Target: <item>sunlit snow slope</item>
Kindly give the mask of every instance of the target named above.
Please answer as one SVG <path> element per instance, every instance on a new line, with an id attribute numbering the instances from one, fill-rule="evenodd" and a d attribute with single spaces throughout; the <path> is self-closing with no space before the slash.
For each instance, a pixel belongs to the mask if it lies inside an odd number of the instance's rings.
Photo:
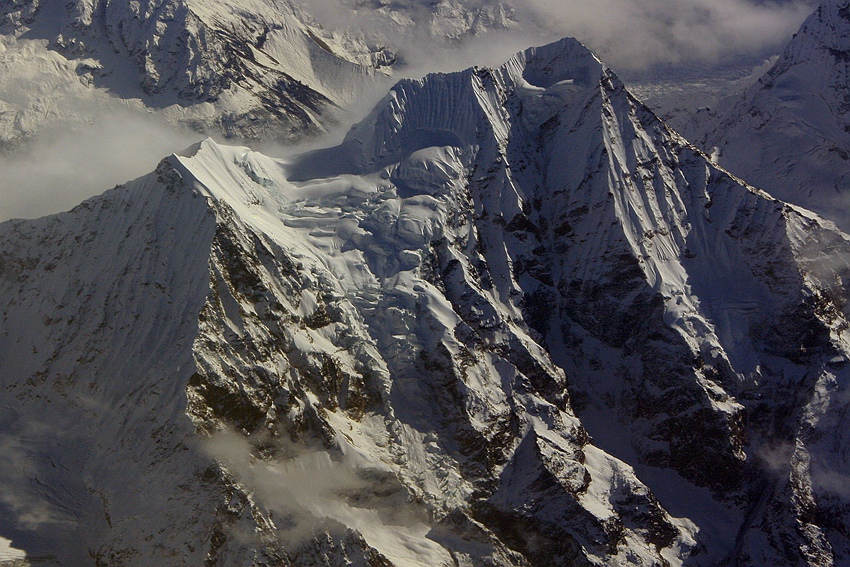
<path id="1" fill-rule="evenodd" d="M 67 214 L 0 225 L 2 445 L 9 458 L 0 464 L 0 535 L 28 553 L 71 565 L 90 557 L 104 564 L 311 565 L 834 565 L 848 559 L 847 427 L 848 327 L 844 310 L 850 241 L 816 216 L 753 189 L 714 165 L 634 99 L 614 74 L 574 39 L 519 53 L 502 66 L 401 81 L 340 146 L 284 161 L 208 141 L 162 161 L 156 172 L 84 203 Z"/>

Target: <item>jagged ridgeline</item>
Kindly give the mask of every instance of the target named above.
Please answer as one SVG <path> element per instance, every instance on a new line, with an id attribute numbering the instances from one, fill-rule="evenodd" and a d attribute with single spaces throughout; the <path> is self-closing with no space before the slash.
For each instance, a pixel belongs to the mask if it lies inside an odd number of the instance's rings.
<path id="1" fill-rule="evenodd" d="M 710 162 L 630 95 L 616 76 L 578 42 L 569 39 L 519 53 L 498 69 L 479 68 L 400 82 L 340 146 L 283 161 L 209 141 L 162 161 L 157 171 L 54 217 L 0 224 L 2 416 L 0 434 L 7 459 L 0 466 L 0 534 L 33 556 L 101 564 L 473 566 L 657 565 L 838 565 L 848 559 L 847 322 L 848 237 L 810 213 L 755 190 Z"/>

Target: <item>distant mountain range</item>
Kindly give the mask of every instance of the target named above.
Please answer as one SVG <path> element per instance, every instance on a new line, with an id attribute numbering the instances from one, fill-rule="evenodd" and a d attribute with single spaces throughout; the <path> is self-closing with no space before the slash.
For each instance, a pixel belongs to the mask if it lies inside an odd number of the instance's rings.
<path id="1" fill-rule="evenodd" d="M 294 142 L 323 132 L 337 123 L 344 108 L 391 75 L 402 36 L 425 34 L 437 43 L 458 41 L 465 36 L 515 26 L 510 10 L 501 4 L 475 8 L 447 2 L 426 6 L 420 2 L 397 3 L 333 2 L 327 6 L 305 6 L 285 0 L 230 1 L 226 0 L 144 2 L 32 0 L 3 0 L 0 5 L 6 51 L 12 58 L 0 83 L 5 113 L 0 114 L 0 143 L 12 146 L 37 134 L 46 125 L 87 118 L 89 106 L 115 106 L 120 99 L 142 109 L 162 111 L 173 121 L 201 131 L 233 138 Z M 334 11 L 345 26 L 327 30 L 314 15 Z M 364 31 L 358 22 L 367 14 L 374 24 Z M 29 92 L 9 96 L 23 86 Z"/>
<path id="2" fill-rule="evenodd" d="M 280 159 L 208 139 L 162 160 L 154 172 L 86 201 L 65 214 L 0 223 L 0 537 L 27 556 L 0 564 L 73 565 L 511 566 L 635 565 L 838 566 L 850 563 L 850 391 L 850 238 L 786 186 L 751 185 L 723 167 L 760 168 L 758 157 L 784 147 L 797 177 L 842 175 L 832 162 L 807 160 L 809 144 L 787 126 L 809 111 L 811 131 L 833 132 L 811 85 L 840 96 L 834 53 L 814 42 L 847 21 L 850 6 L 826 3 L 809 19 L 777 65 L 741 99 L 777 103 L 763 126 L 716 112 L 700 143 L 718 148 L 706 153 L 667 126 L 582 44 L 572 38 L 519 52 L 502 65 L 402 80 L 335 146 Z M 7 19 L 34 30 L 76 13 L 62 40 L 84 51 L 115 44 L 115 57 L 129 56 L 147 100 L 182 100 L 188 108 L 247 101 L 238 111 L 268 113 L 258 122 L 297 135 L 325 124 L 320 108 L 377 76 L 391 60 L 388 50 L 348 48 L 346 59 L 325 38 L 341 39 L 291 12 L 229 6 L 224 20 L 210 4 L 6 4 Z M 273 86 L 283 75 L 284 54 L 304 63 L 295 93 Z M 812 189 L 809 203 L 842 223 L 841 211 Z M 508 11 L 476 15 L 488 25 L 507 25 Z M 246 78 L 218 76 L 213 60 Z M 249 35 L 269 23 L 262 46 Z"/>

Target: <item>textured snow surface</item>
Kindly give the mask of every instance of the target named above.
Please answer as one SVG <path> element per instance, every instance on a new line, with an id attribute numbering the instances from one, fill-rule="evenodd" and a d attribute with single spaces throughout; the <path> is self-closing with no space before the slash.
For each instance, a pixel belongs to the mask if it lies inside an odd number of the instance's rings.
<path id="1" fill-rule="evenodd" d="M 21 560 L 26 558 L 26 553 L 19 549 L 14 548 L 9 540 L 0 537 L 0 562 L 10 562 L 16 560 Z"/>
<path id="2" fill-rule="evenodd" d="M 162 161 L 156 171 L 57 216 L 0 224 L 0 294 L 4 297 L 0 349 L 0 442 L 9 458 L 0 463 L 0 535 L 28 553 L 71 565 L 94 559 L 106 564 L 315 565 L 839 565 L 848 559 L 848 346 L 845 306 L 850 239 L 813 213 L 778 201 L 727 173 L 657 119 L 579 42 L 569 39 L 518 53 L 502 66 L 400 81 L 339 146 L 283 160 L 207 140 Z"/>

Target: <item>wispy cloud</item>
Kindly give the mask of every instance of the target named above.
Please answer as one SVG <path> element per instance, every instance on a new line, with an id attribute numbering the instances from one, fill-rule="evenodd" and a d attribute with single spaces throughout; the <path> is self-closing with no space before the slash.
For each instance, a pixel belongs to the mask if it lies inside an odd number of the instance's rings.
<path id="1" fill-rule="evenodd" d="M 523 43 L 525 47 L 566 36 L 577 37 L 617 70 L 636 70 L 660 64 L 679 64 L 689 62 L 716 62 L 724 58 L 743 55 L 758 55 L 781 48 L 817 4 L 815 0 L 519 0 L 504 3 L 513 7 L 518 29 L 496 33 L 502 40 L 488 44 L 479 37 L 467 37 L 447 50 L 437 44 L 428 30 L 431 15 L 421 2 L 394 3 L 389 6 L 401 6 L 396 13 L 418 20 L 413 24 L 405 23 L 404 38 L 396 37 L 390 19 L 369 10 L 341 9 L 334 0 L 322 0 L 305 8 L 330 27 L 358 26 L 367 34 L 382 33 L 399 48 L 401 56 L 418 64 L 430 58 L 436 67 L 450 62 L 451 57 L 440 55 L 444 50 L 468 62 L 467 51 L 480 56 L 495 53 L 502 58 L 506 50 Z M 466 0 L 463 4 L 473 9 L 482 3 L 477 0 Z M 345 22 L 340 21 L 340 10 L 345 12 Z"/>
<path id="2" fill-rule="evenodd" d="M 113 186 L 153 171 L 162 158 L 197 141 L 199 134 L 183 131 L 159 118 L 138 111 L 126 110 L 111 110 L 93 118 L 91 122 L 53 125 L 41 130 L 33 141 L 15 151 L 0 154 L 0 221 L 12 218 L 32 218 L 70 209 L 84 199 L 103 192 Z"/>
<path id="3" fill-rule="evenodd" d="M 276 460 L 258 459 L 251 439 L 229 431 L 220 431 L 203 442 L 203 451 L 217 460 L 250 492 L 262 509 L 273 512 L 276 517 L 277 536 L 288 549 L 297 550 L 327 530 L 333 531 L 341 525 L 361 533 L 367 542 L 399 565 L 431 565 L 448 564 L 452 559 L 446 550 L 426 537 L 430 531 L 428 515 L 424 508 L 409 501 L 407 492 L 391 472 L 361 466 L 353 455 L 334 457 L 326 451 L 274 440 L 288 457 Z"/>
<path id="4" fill-rule="evenodd" d="M 692 61 L 715 62 L 726 57 L 747 54 L 759 54 L 765 50 L 781 48 L 817 4 L 811 0 L 793 0 L 785 2 L 760 2 L 752 0 L 520 0 L 520 13 L 547 29 L 575 36 L 587 44 L 615 68 L 638 69 L 657 64 L 676 64 Z"/>
<path id="5" fill-rule="evenodd" d="M 403 61 L 398 75 L 417 77 L 433 71 L 454 71 L 474 65 L 496 66 L 518 50 L 566 36 L 575 36 L 588 45 L 617 70 L 638 70 L 660 64 L 711 62 L 740 55 L 750 55 L 779 49 L 813 8 L 813 0 L 788 0 L 784 2 L 749 0 L 517 0 L 512 3 L 520 28 L 468 37 L 462 41 L 443 43 L 434 40 L 426 24 L 430 14 L 422 2 L 411 0 L 409 14 L 424 21 L 382 27 L 387 18 L 367 9 L 339 9 L 340 0 L 322 0 L 305 7 L 329 28 L 360 27 L 366 34 L 384 33 L 389 44 L 398 50 Z M 91 101 L 84 102 L 79 112 L 73 112 L 73 96 L 64 103 L 71 106 L 68 114 L 84 116 L 80 121 L 44 127 L 27 147 L 0 155 L 0 221 L 17 217 L 30 218 L 67 210 L 84 199 L 153 170 L 160 159 L 195 142 L 201 136 L 179 130 L 158 116 L 128 109 L 91 110 Z M 363 116 L 390 85 L 390 80 L 360 97 L 348 114 L 352 122 Z M 263 151 L 283 155 L 293 153 L 292 148 L 251 144 Z M 338 142 L 346 128 L 320 140 L 320 146 Z M 480 0 L 468 0 L 467 5 L 475 6 Z"/>

